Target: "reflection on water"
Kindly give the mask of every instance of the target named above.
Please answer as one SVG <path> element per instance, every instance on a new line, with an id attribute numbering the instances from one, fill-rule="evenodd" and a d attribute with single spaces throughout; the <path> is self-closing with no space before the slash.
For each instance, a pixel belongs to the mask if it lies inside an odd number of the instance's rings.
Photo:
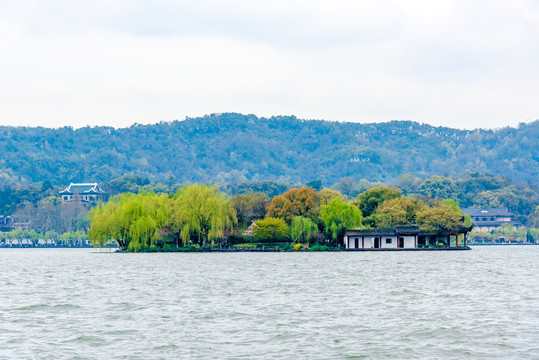
<path id="1" fill-rule="evenodd" d="M 188 358 L 272 359 L 295 358 L 323 359 L 334 358 L 502 358 L 539 359 L 539 282 L 537 278 L 538 246 L 478 247 L 469 252 L 325 253 L 182 253 L 134 254 L 95 253 L 90 249 L 0 249 L 0 358 L 78 359 L 111 358 L 137 359 Z"/>

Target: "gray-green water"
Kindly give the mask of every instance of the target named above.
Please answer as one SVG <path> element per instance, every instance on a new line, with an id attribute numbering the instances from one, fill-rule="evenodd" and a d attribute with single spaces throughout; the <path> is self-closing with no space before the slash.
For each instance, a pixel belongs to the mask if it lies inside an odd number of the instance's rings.
<path id="1" fill-rule="evenodd" d="M 350 358 L 539 359 L 539 247 L 529 246 L 477 247 L 467 252 L 270 253 L 154 254 L 100 254 L 88 249 L 0 249 L 0 359 L 164 359 L 181 358 L 204 359 L 345 359 Z"/>

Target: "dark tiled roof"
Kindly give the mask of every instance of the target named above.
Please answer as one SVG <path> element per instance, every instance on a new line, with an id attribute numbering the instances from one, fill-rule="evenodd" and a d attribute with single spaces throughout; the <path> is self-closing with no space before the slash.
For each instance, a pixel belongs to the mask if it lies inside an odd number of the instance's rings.
<path id="1" fill-rule="evenodd" d="M 462 211 L 466 214 L 472 216 L 514 216 L 514 214 L 510 212 L 508 208 L 462 208 Z"/>
<path id="2" fill-rule="evenodd" d="M 362 230 L 346 230 L 346 235 L 350 236 L 351 235 L 370 236 L 368 235 L 377 236 L 393 236 L 397 235 L 397 234 L 394 229 L 366 229 Z"/>
<path id="3" fill-rule="evenodd" d="M 413 226 L 399 225 L 389 229 L 375 229 L 353 230 L 348 230 L 345 232 L 349 235 L 353 235 L 370 236 L 368 235 L 377 236 L 386 236 L 405 235 L 409 235 L 407 234 L 414 235 L 419 234 L 420 230 L 418 226 Z"/>
<path id="4" fill-rule="evenodd" d="M 353 230 L 346 230 L 345 233 L 346 236 L 387 236 L 410 235 L 424 235 L 441 236 L 442 234 L 435 232 L 421 232 L 418 226 L 396 226 L 392 229 L 375 229 Z M 472 227 L 460 226 L 454 231 L 445 233 L 445 235 L 457 233 L 463 233 L 471 231 Z"/>

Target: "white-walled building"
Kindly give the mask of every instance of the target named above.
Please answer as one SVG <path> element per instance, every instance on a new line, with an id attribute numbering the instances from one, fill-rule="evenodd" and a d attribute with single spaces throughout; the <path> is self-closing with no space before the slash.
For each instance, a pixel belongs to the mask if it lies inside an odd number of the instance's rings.
<path id="1" fill-rule="evenodd" d="M 433 246 L 439 246 L 455 248 L 467 246 L 467 234 L 472 228 L 462 227 L 457 231 L 450 231 L 446 233 L 426 232 L 421 232 L 418 226 L 396 226 L 391 229 L 346 230 L 344 238 L 344 245 L 346 249 L 412 249 Z"/>
<path id="2" fill-rule="evenodd" d="M 416 226 L 397 226 L 392 229 L 380 229 L 358 230 L 347 230 L 344 237 L 345 247 L 348 249 L 355 249 L 402 248 L 418 248 L 418 242 L 419 228 Z"/>

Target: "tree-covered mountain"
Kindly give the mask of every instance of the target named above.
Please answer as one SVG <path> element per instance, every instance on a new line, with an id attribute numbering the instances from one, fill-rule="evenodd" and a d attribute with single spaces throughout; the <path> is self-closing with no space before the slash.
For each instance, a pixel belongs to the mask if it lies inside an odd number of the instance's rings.
<path id="1" fill-rule="evenodd" d="M 134 125 L 128 128 L 96 127 L 51 129 L 39 127 L 0 127 L 0 184 L 35 183 L 46 181 L 58 184 L 87 181 L 103 182 L 129 174 L 135 174 L 164 183 L 207 182 L 236 183 L 248 180 L 274 180 L 306 183 L 318 179 L 327 187 L 345 177 L 374 181 L 393 182 L 402 174 L 407 173 L 423 178 L 433 175 L 459 176 L 467 171 L 500 175 L 518 182 L 523 181 L 535 185 L 539 174 L 539 120 L 516 128 L 471 131 L 432 126 L 409 121 L 395 121 L 373 124 L 302 120 L 292 117 L 259 118 L 253 115 L 227 113 L 149 125 Z"/>

